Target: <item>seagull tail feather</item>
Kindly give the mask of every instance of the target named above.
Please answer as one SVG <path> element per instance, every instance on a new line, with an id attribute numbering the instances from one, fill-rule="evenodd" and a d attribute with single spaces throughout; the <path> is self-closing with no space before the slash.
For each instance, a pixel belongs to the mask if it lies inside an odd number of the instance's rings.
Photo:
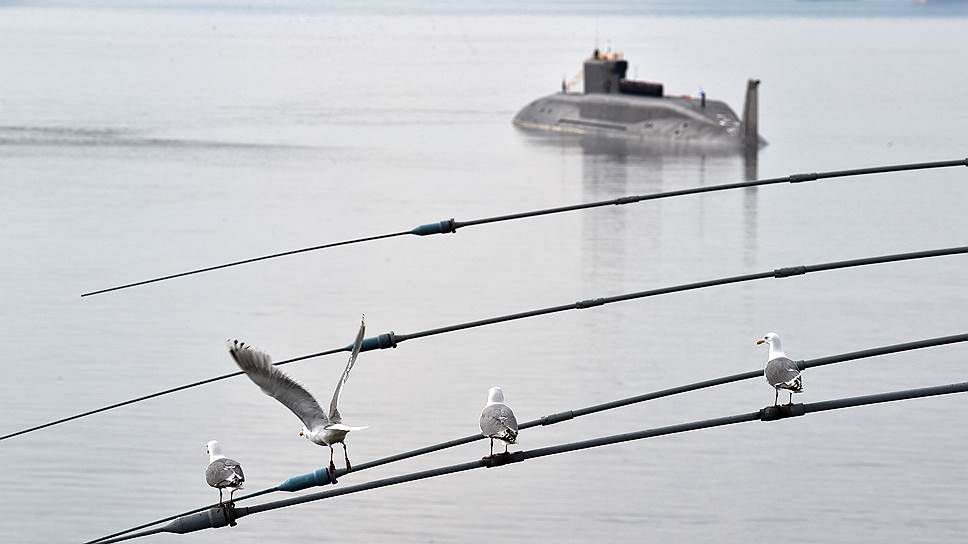
<path id="1" fill-rule="evenodd" d="M 341 423 L 336 423 L 338 424 L 333 424 L 326 427 L 328 429 L 338 430 L 350 432 L 351 431 L 356 431 L 363 430 L 369 428 L 369 426 L 354 427 L 346 425 Z"/>

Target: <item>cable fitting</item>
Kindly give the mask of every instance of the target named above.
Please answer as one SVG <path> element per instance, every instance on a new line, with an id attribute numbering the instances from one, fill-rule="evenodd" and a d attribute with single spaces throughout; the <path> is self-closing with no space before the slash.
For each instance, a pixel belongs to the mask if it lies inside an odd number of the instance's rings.
<path id="1" fill-rule="evenodd" d="M 379 335 L 375 337 L 367 338 L 363 340 L 360 351 L 363 352 L 378 349 L 397 348 L 397 340 L 392 330 L 391 332 Z M 352 351 L 352 345 L 349 345 L 344 351 Z"/>
<path id="2" fill-rule="evenodd" d="M 798 183 L 812 181 L 819 179 L 819 173 L 803 173 L 799 174 L 793 174 L 788 177 L 790 183 Z"/>
<path id="3" fill-rule="evenodd" d="M 519 451 L 517 452 L 511 452 L 496 454 L 482 458 L 482 464 L 487 468 L 492 468 L 525 460 L 524 452 Z"/>
<path id="4" fill-rule="evenodd" d="M 774 278 L 782 278 L 805 274 L 807 271 L 806 266 L 800 265 L 801 266 L 788 267 L 776 269 L 774 271 Z"/>
<path id="5" fill-rule="evenodd" d="M 806 413 L 804 404 L 801 403 L 797 404 L 791 404 L 766 407 L 760 410 L 760 421 L 774 421 L 791 417 L 795 417 L 802 416 Z"/>
<path id="6" fill-rule="evenodd" d="M 239 516 L 234 506 L 234 503 L 227 503 L 213 507 L 207 510 L 190 515 L 183 516 L 173 521 L 164 527 L 165 532 L 180 534 L 184 534 L 205 529 L 236 525 L 236 520 Z"/>
<path id="7" fill-rule="evenodd" d="M 569 411 L 562 412 L 541 417 L 541 425 L 543 426 L 550 425 L 564 421 L 570 420 L 575 417 L 574 412 L 569 410 Z"/>
<path id="8" fill-rule="evenodd" d="M 230 502 L 221 505 L 221 509 L 225 520 L 227 524 L 231 527 L 237 526 L 237 514 L 234 506 L 234 502 Z"/>
<path id="9" fill-rule="evenodd" d="M 450 233 L 456 232 L 456 227 L 455 220 L 452 218 L 447 220 L 421 225 L 411 230 L 410 233 L 419 236 L 423 236 L 435 234 Z"/>
<path id="10" fill-rule="evenodd" d="M 575 309 L 584 309 L 604 305 L 606 300 L 603 298 L 598 298 L 596 299 L 589 299 L 581 301 L 575 303 Z"/>
<path id="11" fill-rule="evenodd" d="M 613 202 L 614 205 L 622 205 L 639 202 L 640 196 L 625 196 L 615 199 Z"/>
<path id="12" fill-rule="evenodd" d="M 336 483 L 335 475 L 331 475 L 328 469 L 324 467 L 303 475 L 292 477 L 281 483 L 278 487 L 279 491 L 293 492 L 298 491 L 312 487 L 326 485 Z"/>

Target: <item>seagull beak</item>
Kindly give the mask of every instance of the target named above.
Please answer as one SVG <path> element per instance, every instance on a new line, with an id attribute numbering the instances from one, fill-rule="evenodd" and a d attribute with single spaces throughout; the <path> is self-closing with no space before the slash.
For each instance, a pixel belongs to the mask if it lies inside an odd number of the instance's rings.
<path id="1" fill-rule="evenodd" d="M 764 339 L 760 339 L 756 341 L 756 345 L 760 345 L 766 342 L 766 340 Z"/>

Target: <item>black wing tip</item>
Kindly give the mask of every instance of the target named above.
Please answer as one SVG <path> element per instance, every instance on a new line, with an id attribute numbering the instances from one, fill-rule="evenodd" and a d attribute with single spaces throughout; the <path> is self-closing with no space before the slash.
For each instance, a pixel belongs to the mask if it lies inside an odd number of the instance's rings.
<path id="1" fill-rule="evenodd" d="M 229 352 L 233 359 L 242 370 L 246 372 L 250 370 L 264 368 L 262 367 L 275 368 L 270 355 L 251 345 L 238 340 L 229 340 Z"/>
<path id="2" fill-rule="evenodd" d="M 239 353 L 243 351 L 248 351 L 253 349 L 252 346 L 245 343 L 236 339 L 226 340 L 229 345 L 229 352 L 232 357 L 237 363 L 241 365 L 239 358 Z"/>
<path id="3" fill-rule="evenodd" d="M 229 351 L 234 355 L 238 351 L 246 348 L 245 343 L 235 339 L 228 339 L 226 341 L 228 345 Z"/>
<path id="4" fill-rule="evenodd" d="M 356 354 L 362 351 L 362 346 L 364 342 L 365 338 L 365 314 L 363 314 L 358 332 L 350 349 L 353 354 Z"/>

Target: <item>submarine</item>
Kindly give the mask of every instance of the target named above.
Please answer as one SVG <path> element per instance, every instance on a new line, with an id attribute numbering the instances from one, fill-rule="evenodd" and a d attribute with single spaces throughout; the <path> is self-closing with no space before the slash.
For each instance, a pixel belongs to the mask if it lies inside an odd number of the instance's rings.
<path id="1" fill-rule="evenodd" d="M 699 97 L 664 95 L 664 84 L 627 79 L 628 62 L 618 52 L 601 52 L 596 48 L 591 57 L 584 61 L 582 73 L 584 92 L 570 92 L 564 80 L 560 92 L 536 99 L 519 111 L 512 121 L 519 128 L 589 136 L 638 140 L 647 145 L 678 148 L 710 148 L 755 151 L 767 142 L 758 134 L 758 89 L 760 80 L 748 79 L 742 119 L 723 101 L 707 99 L 703 91 Z"/>

